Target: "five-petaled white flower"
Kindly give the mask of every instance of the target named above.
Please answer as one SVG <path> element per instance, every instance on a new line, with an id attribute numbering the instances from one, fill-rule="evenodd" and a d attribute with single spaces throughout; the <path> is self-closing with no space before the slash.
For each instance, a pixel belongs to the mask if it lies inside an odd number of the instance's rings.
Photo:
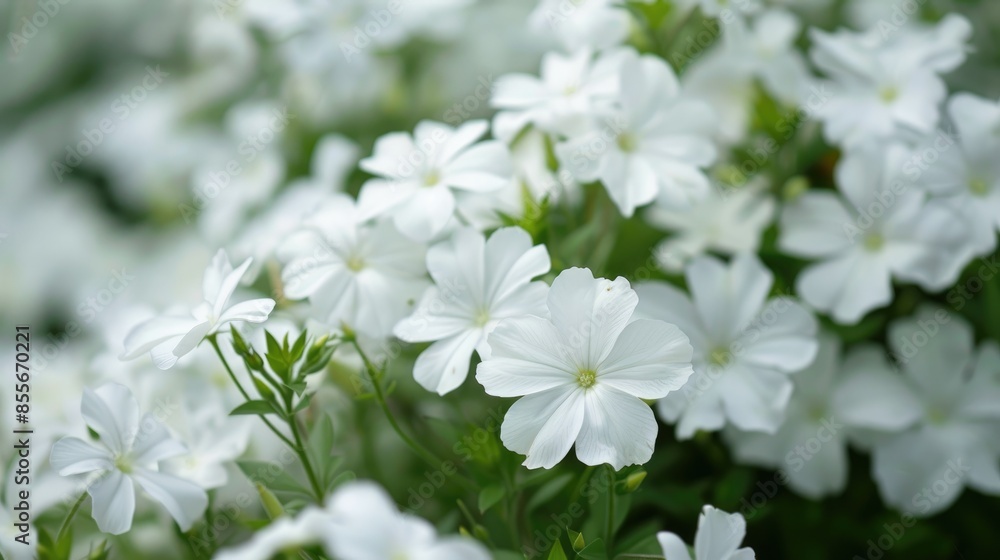
<path id="1" fill-rule="evenodd" d="M 471 228 L 461 228 L 447 241 L 434 246 L 427 253 L 427 267 L 436 284 L 428 289 L 414 314 L 400 322 L 394 330 L 397 337 L 408 342 L 436 341 L 418 356 L 413 371 L 416 380 L 424 387 L 442 395 L 458 387 L 466 378 L 473 349 L 483 358 L 489 355 L 485 337 L 502 319 L 527 315 L 544 315 L 548 286 L 543 282 L 531 282 L 532 278 L 548 272 L 551 265 L 545 245 L 532 247 L 531 237 L 521 228 L 506 228 L 496 231 L 487 241 L 482 234 Z"/>
<path id="2" fill-rule="evenodd" d="M 417 124 L 413 135 L 401 132 L 386 134 L 376 141 L 373 155 L 359 162 L 362 169 L 376 176 L 363 185 L 357 202 L 363 219 L 390 214 L 401 233 L 415 240 L 425 242 L 440 234 L 452 217 L 456 204 L 454 191 L 487 192 L 498 190 L 505 186 L 513 174 L 509 153 L 502 142 L 493 140 L 476 143 L 488 130 L 487 121 L 469 121 L 456 128 L 438 122 L 424 121 Z"/>
<path id="3" fill-rule="evenodd" d="M 185 447 L 171 437 L 166 428 L 150 412 L 140 417 L 139 405 L 129 389 L 119 384 L 109 383 L 95 390 L 85 389 L 80 408 L 86 424 L 99 435 L 101 445 L 97 446 L 76 437 L 64 437 L 53 446 L 50 461 L 62 476 L 101 472 L 100 477 L 86 488 L 92 499 L 92 515 L 102 532 L 118 535 L 127 532 L 131 527 L 135 504 L 135 483 L 164 506 L 184 532 L 202 515 L 207 505 L 207 495 L 201 487 L 189 481 L 158 471 L 158 462 L 186 453 Z"/>
<path id="4" fill-rule="evenodd" d="M 786 297 L 767 299 L 774 277 L 753 254 L 739 254 L 727 265 L 712 256 L 695 258 L 686 270 L 687 283 L 692 295 L 691 299 L 677 288 L 662 282 L 649 282 L 636 287 L 640 300 L 639 312 L 644 316 L 664 320 L 677 325 L 690 338 L 694 351 L 694 376 L 680 391 L 673 392 L 659 403 L 660 414 L 668 422 L 677 422 L 677 437 L 690 439 L 697 430 L 720 430 L 727 421 L 744 430 L 774 432 L 779 426 L 792 391 L 790 375 L 811 364 L 818 349 L 816 319 L 799 304 Z"/>
<path id="5" fill-rule="evenodd" d="M 632 319 L 639 298 L 626 279 L 595 279 L 589 269 L 572 268 L 562 272 L 552 284 L 547 301 L 550 318 L 532 317 L 503 320 L 487 338 L 492 354 L 478 366 L 477 379 L 494 397 L 523 397 L 510 407 L 501 426 L 501 438 L 506 447 L 527 457 L 523 464 L 529 468 L 550 468 L 559 462 L 576 442 L 576 456 L 587 465 L 611 464 L 616 469 L 650 460 L 658 427 L 652 411 L 641 399 L 658 399 L 681 387 L 691 374 L 691 347 L 686 336 L 675 326 L 658 320 Z"/>
<path id="6" fill-rule="evenodd" d="M 336 329 L 343 324 L 364 335 L 380 338 L 390 335 L 394 325 L 411 311 L 412 305 L 426 287 L 424 259 L 425 247 L 401 235 L 389 220 L 367 222 L 361 219 L 353 200 L 342 194 L 334 194 L 331 200 L 307 219 L 301 231 L 288 240 L 286 252 L 295 255 L 283 269 L 284 294 L 291 299 L 309 298 L 316 318 Z"/>
<path id="7" fill-rule="evenodd" d="M 742 542 L 746 532 L 746 521 L 740 513 L 729 514 L 710 505 L 705 505 L 699 517 L 698 526 L 694 546 L 695 560 L 754 560 L 755 554 L 751 548 L 738 548 Z M 659 532 L 657 538 L 667 560 L 691 560 L 688 547 L 680 537 L 670 532 Z"/>
<path id="8" fill-rule="evenodd" d="M 266 321 L 276 302 L 269 298 L 253 299 L 230 305 L 230 299 L 253 259 L 247 259 L 234 270 L 225 252 L 221 249 L 214 257 L 203 278 L 203 301 L 189 313 L 173 312 L 147 320 L 134 327 L 125 338 L 124 350 L 119 359 L 128 360 L 136 358 L 145 352 L 149 352 L 156 366 L 161 369 L 169 369 L 183 356 L 190 352 L 207 336 L 218 332 L 223 326 L 236 321 L 259 323 Z"/>
<path id="9" fill-rule="evenodd" d="M 898 321 L 890 326 L 888 338 L 894 356 L 901 362 L 913 402 L 901 414 L 915 420 L 910 428 L 875 443 L 872 458 L 872 474 L 886 503 L 911 515 L 927 516 L 944 510 L 957 500 L 965 486 L 993 496 L 1000 495 L 1000 390 L 1000 347 L 994 342 L 985 343 L 976 351 L 972 329 L 964 320 L 942 309 L 925 306 L 914 317 Z"/>

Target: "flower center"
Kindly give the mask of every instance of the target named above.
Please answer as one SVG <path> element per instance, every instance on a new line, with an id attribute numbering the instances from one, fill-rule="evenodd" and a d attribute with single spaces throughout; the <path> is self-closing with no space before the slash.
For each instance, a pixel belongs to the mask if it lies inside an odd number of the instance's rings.
<path id="1" fill-rule="evenodd" d="M 125 474 L 130 474 L 133 469 L 133 463 L 130 457 L 126 454 L 123 454 L 115 456 L 114 461 L 115 468 Z"/>
<path id="2" fill-rule="evenodd" d="M 974 195 L 978 196 L 982 196 L 988 193 L 989 188 L 989 184 L 984 180 L 980 178 L 974 178 L 969 181 L 969 189 Z"/>
<path id="3" fill-rule="evenodd" d="M 354 272 L 358 272 L 365 268 L 365 264 L 364 260 L 360 256 L 354 255 L 347 260 L 346 265 L 348 269 Z"/>
<path id="4" fill-rule="evenodd" d="M 709 361 L 711 365 L 723 367 L 727 365 L 731 360 L 732 356 L 728 349 L 719 347 L 713 350 L 709 356 Z"/>
<path id="5" fill-rule="evenodd" d="M 437 169 L 431 169 L 424 177 L 424 187 L 431 187 L 437 185 L 441 179 L 441 175 Z"/>
<path id="6" fill-rule="evenodd" d="M 888 86 L 881 89 L 879 93 L 880 98 L 884 103 L 889 104 L 895 101 L 899 96 L 899 92 L 897 88 L 893 86 Z"/>
<path id="7" fill-rule="evenodd" d="M 869 251 L 874 252 L 880 250 L 884 245 L 884 239 L 881 235 L 876 233 L 873 233 L 866 236 L 864 240 L 864 247 Z"/>
<path id="8" fill-rule="evenodd" d="M 618 135 L 616 140 L 619 148 L 624 152 L 633 152 L 637 147 L 637 138 L 632 134 L 627 132 L 623 132 Z"/>
<path id="9" fill-rule="evenodd" d="M 592 387 L 596 384 L 597 378 L 596 371 L 589 369 L 581 370 L 577 373 L 577 382 L 581 388 L 588 389 Z"/>
<path id="10" fill-rule="evenodd" d="M 927 412 L 927 419 L 928 423 L 938 425 L 944 424 L 948 420 L 948 415 L 944 409 L 940 407 L 931 407 Z"/>
<path id="11" fill-rule="evenodd" d="M 489 310 L 485 308 L 479 310 L 475 313 L 473 318 L 474 324 L 478 327 L 484 327 L 488 323 L 490 319 Z"/>

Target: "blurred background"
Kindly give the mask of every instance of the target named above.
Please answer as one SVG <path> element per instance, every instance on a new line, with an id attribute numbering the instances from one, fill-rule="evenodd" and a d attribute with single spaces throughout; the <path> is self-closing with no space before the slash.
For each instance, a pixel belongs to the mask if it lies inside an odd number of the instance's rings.
<path id="1" fill-rule="evenodd" d="M 431 0 L 403 3 L 397 14 L 376 0 L 2 0 L 0 25 L 5 37 L 0 58 L 0 328 L 9 333 L 15 324 L 31 324 L 35 341 L 33 383 L 41 446 L 77 415 L 81 387 L 111 378 L 123 335 L 139 308 L 150 310 L 199 300 L 202 270 L 218 247 L 227 248 L 234 263 L 254 255 L 258 274 L 268 275 L 276 241 L 297 223 L 294 208 L 307 209 L 314 192 L 356 191 L 365 177 L 355 166 L 378 136 L 430 119 L 456 124 L 473 117 L 490 117 L 489 96 L 495 78 L 509 72 L 536 73 L 541 55 L 560 46 L 541 26 L 529 24 L 537 0 Z M 899 519 L 880 504 L 864 457 L 854 457 L 851 486 L 844 496 L 816 504 L 784 490 L 751 520 L 747 542 L 761 557 L 841 558 L 864 549 L 864 541 L 883 533 L 882 525 Z M 774 474 L 730 464 L 720 443 L 712 439 L 672 444 L 670 430 L 661 430 L 661 444 L 670 446 L 646 468 L 664 475 L 634 524 L 649 522 L 685 535 L 692 535 L 699 507 L 707 501 L 732 512 Z M 997 501 L 968 491 L 951 510 L 912 529 L 888 557 L 959 558 L 954 542 L 968 543 L 962 550 L 994 551 Z M 953 10 L 966 15 L 975 27 L 975 50 L 962 68 L 947 77 L 952 89 L 1000 98 L 1000 2 L 993 0 L 914 0 L 928 19 Z M 830 29 L 842 25 L 862 28 L 889 17 L 903 0 L 781 0 L 808 23 Z M 609 268 L 634 271 L 661 234 L 635 220 L 624 222 Z M 416 403 L 425 395 L 413 384 L 405 358 L 396 365 L 402 395 L 412 396 L 409 414 L 430 415 L 441 402 Z M 489 405 L 479 387 L 469 382 L 458 394 L 481 416 Z M 3 383 L 0 429 L 9 430 L 7 383 Z M 997 331 L 999 327 L 986 311 L 976 324 Z M 10 364 L 12 344 L 0 344 L 0 359 Z M 677 6 L 657 3 L 669 15 Z M 354 418 L 355 426 L 377 420 Z"/>

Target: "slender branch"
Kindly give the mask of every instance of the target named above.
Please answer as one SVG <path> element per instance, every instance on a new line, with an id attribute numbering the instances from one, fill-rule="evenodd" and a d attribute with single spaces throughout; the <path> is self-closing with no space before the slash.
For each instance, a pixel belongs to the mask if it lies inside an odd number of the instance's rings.
<path id="1" fill-rule="evenodd" d="M 249 394 L 238 380 L 223 354 L 217 342 L 215 333 L 207 337 L 223 364 L 228 374 L 246 401 L 253 400 Z M 296 445 L 288 437 L 283 434 L 262 414 L 257 414 L 260 418 L 275 435 L 295 451 Z"/>
<path id="2" fill-rule="evenodd" d="M 61 525 L 56 538 L 56 542 L 60 542 L 67 531 L 68 531 L 72 521 L 88 494 L 85 490 L 74 503 L 68 513 Z"/>
<path id="3" fill-rule="evenodd" d="M 613 545 L 615 518 L 615 472 L 612 466 L 608 465 L 606 470 L 609 483 L 607 494 L 607 513 L 605 537 L 606 550 L 610 553 L 613 552 Z"/>
<path id="4" fill-rule="evenodd" d="M 313 491 L 319 503 L 323 503 L 324 493 L 316 475 L 304 446 L 294 413 L 289 405 L 289 418 L 288 423 L 296 443 L 295 451 L 299 456 Z"/>

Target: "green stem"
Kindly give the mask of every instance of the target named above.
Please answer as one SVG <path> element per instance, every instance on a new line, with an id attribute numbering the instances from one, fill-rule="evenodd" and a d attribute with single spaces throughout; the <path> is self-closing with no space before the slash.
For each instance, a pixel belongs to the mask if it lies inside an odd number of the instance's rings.
<path id="1" fill-rule="evenodd" d="M 380 382 L 378 369 L 373 364 L 355 339 L 351 337 L 350 341 L 361 357 L 368 375 L 373 385 L 376 400 L 393 429 L 399 436 L 413 451 L 434 468 L 441 468 L 445 463 L 432 452 L 428 450 L 404 432 L 389 408 Z M 458 479 L 465 485 L 475 489 L 476 485 L 460 475 Z"/>
<path id="2" fill-rule="evenodd" d="M 614 468 L 608 465 L 607 470 L 609 485 L 607 492 L 607 515 L 605 537 L 606 549 L 610 555 L 613 550 L 614 529 L 615 519 L 615 473 Z"/>
<path id="3" fill-rule="evenodd" d="M 61 525 L 56 538 L 56 542 L 60 542 L 67 531 L 68 531 L 72 521 L 88 494 L 85 490 L 74 503 L 68 513 Z"/>
<path id="4" fill-rule="evenodd" d="M 290 414 L 288 423 L 295 440 L 295 450 L 299 457 L 302 463 L 307 476 L 318 501 L 322 505 L 324 494 L 321 486 L 319 483 L 304 446 L 294 413 L 290 411 Z"/>
<path id="5" fill-rule="evenodd" d="M 223 354 L 217 342 L 215 334 L 208 336 L 207 339 L 212 345 L 223 364 L 228 374 L 246 401 L 253 400 L 249 394 L 238 380 Z M 276 428 L 263 414 L 258 414 L 259 417 L 276 436 L 287 445 L 295 451 L 296 445 Z"/>

